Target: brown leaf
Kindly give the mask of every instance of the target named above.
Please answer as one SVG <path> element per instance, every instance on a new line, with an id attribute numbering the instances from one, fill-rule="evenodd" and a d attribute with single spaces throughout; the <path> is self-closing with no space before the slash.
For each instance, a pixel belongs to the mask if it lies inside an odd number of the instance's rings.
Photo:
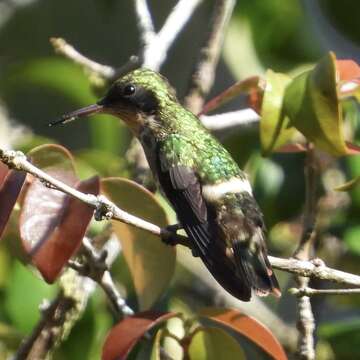
<path id="1" fill-rule="evenodd" d="M 281 345 L 269 329 L 252 317 L 245 315 L 236 310 L 230 309 L 206 308 L 201 311 L 200 315 L 212 320 L 219 324 L 224 325 L 244 336 L 259 347 L 274 359 L 277 360 L 287 360 L 287 357 Z"/>
<path id="2" fill-rule="evenodd" d="M 57 190 L 46 187 L 39 180 L 35 179 L 28 188 L 23 201 L 20 218 L 20 235 L 24 247 L 34 263 L 47 282 L 53 282 L 59 274 L 61 270 L 80 245 L 93 213 L 93 209 Z M 79 183 L 75 174 L 73 159 L 67 149 L 57 145 L 44 145 L 34 149 L 29 153 L 32 163 L 42 169 L 55 178 L 82 191 L 98 194 L 99 190 L 99 178 L 93 178 L 87 181 Z"/>
<path id="3" fill-rule="evenodd" d="M 10 215 L 19 195 L 26 178 L 26 173 L 13 170 L 8 170 L 7 166 L 0 162 L 0 238 L 4 230 L 9 219 Z"/>
<path id="4" fill-rule="evenodd" d="M 160 312 L 148 311 L 144 312 L 138 313 L 121 321 L 114 327 L 110 331 L 105 341 L 102 354 L 102 360 L 121 360 L 126 359 L 129 354 L 138 341 L 142 338 L 144 334 L 154 327 L 166 321 L 171 318 L 176 317 L 178 313 L 170 312 Z"/>
<path id="5" fill-rule="evenodd" d="M 66 197 L 64 205 L 60 211 L 61 212 L 53 215 L 60 217 L 58 219 L 52 218 L 48 224 L 48 230 L 45 232 L 46 236 L 37 244 L 31 250 L 33 262 L 39 270 L 47 282 L 51 283 L 55 281 L 60 272 L 80 246 L 92 217 L 94 209 L 86 204 L 72 197 Z M 99 193 L 99 177 L 94 177 L 79 183 L 74 187 L 79 191 L 96 195 Z"/>
<path id="6" fill-rule="evenodd" d="M 132 276 L 140 308 L 140 310 L 147 310 L 155 303 L 168 287 L 174 273 L 176 257 L 176 253 L 174 247 L 166 245 L 156 236 L 144 230 L 116 221 L 112 221 L 113 228 L 121 243 L 124 256 Z M 166 213 L 153 194 L 134 182 L 126 179 L 118 178 L 109 178 L 101 180 L 101 187 L 103 192 L 117 205 L 124 210 L 143 219 L 162 227 L 168 225 Z"/>
<path id="7" fill-rule="evenodd" d="M 223 105 L 231 100 L 237 96 L 244 93 L 254 95 L 253 90 L 258 88 L 259 84 L 259 76 L 253 76 L 241 81 L 239 81 L 231 86 L 211 100 L 204 105 L 204 107 L 199 115 L 205 114 L 210 112 Z"/>

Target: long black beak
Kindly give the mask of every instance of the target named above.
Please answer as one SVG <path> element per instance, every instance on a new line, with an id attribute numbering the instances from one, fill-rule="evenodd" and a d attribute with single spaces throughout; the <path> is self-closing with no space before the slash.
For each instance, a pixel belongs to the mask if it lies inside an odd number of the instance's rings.
<path id="1" fill-rule="evenodd" d="M 64 124 L 72 121 L 78 118 L 85 117 L 86 117 L 93 114 L 101 112 L 104 110 L 104 106 L 100 104 L 94 104 L 69 113 L 64 115 L 59 119 L 49 123 L 49 126 L 54 126 L 60 124 Z"/>

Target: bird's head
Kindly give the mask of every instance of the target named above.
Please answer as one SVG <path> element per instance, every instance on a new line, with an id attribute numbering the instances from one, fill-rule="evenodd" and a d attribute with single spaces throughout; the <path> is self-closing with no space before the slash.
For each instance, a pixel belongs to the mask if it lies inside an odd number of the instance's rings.
<path id="1" fill-rule="evenodd" d="M 55 125 L 68 122 L 97 113 L 101 113 L 114 115 L 124 120 L 131 129 L 135 131 L 143 124 L 144 119 L 156 115 L 167 105 L 177 101 L 173 90 L 166 79 L 156 72 L 146 69 L 136 69 L 117 80 L 113 83 L 104 97 L 95 104 L 83 108 L 64 115 L 58 120 L 51 123 L 50 125 Z"/>

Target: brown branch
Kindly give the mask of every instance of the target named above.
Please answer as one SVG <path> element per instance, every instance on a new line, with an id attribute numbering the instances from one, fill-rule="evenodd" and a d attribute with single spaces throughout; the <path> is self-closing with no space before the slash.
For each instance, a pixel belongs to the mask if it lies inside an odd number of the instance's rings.
<path id="1" fill-rule="evenodd" d="M 185 106 L 191 111 L 196 114 L 200 112 L 204 104 L 205 98 L 209 92 L 214 82 L 216 69 L 223 44 L 224 34 L 235 5 L 235 0 L 216 0 L 215 3 L 211 21 L 210 22 L 210 30 L 204 45 L 200 51 L 200 55 L 194 72 L 192 76 L 189 92 L 185 99 Z"/>

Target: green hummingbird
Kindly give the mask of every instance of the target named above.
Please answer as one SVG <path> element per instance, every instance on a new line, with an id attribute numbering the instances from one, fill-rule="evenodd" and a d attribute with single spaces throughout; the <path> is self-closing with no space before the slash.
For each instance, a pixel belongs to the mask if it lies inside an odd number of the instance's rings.
<path id="1" fill-rule="evenodd" d="M 160 188 L 176 212 L 180 225 L 187 234 L 193 254 L 200 257 L 214 278 L 232 295 L 243 301 L 250 301 L 252 289 L 261 297 L 272 293 L 277 296 L 281 294 L 278 283 L 267 257 L 267 251 L 264 236 L 265 227 L 262 214 L 252 194 L 252 190 L 246 174 L 240 169 L 227 150 L 212 136 L 195 115 L 183 107 L 176 98 L 175 92 L 163 75 L 144 68 L 131 71 L 114 82 L 103 99 L 92 105 L 65 115 L 50 125 L 63 123 L 96 113 L 104 113 L 113 115 L 124 121 L 141 143 L 154 177 Z"/>

